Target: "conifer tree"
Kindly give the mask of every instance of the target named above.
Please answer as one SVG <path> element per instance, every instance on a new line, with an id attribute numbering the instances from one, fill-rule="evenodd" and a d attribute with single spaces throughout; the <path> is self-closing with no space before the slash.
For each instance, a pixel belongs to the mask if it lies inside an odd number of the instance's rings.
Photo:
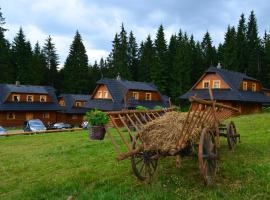
<path id="1" fill-rule="evenodd" d="M 53 86 L 58 89 L 59 88 L 58 71 L 59 60 L 58 55 L 56 52 L 55 44 L 52 41 L 52 39 L 50 35 L 46 40 L 42 50 L 42 54 L 44 55 L 46 65 L 45 82 L 47 84 Z"/>
<path id="2" fill-rule="evenodd" d="M 263 65 L 262 74 L 263 74 L 262 78 L 261 82 L 262 81 L 264 87 L 269 88 L 270 86 L 270 34 L 265 32 L 264 37 L 264 41 L 263 39 L 264 44 L 263 61 Z"/>
<path id="3" fill-rule="evenodd" d="M 16 76 L 15 78 L 23 84 L 31 84 L 35 82 L 35 78 L 33 74 L 32 57 L 32 51 L 30 42 L 26 40 L 26 38 L 22 29 L 20 27 L 19 31 L 15 37 L 12 46 L 12 59 L 14 67 L 16 70 Z"/>
<path id="4" fill-rule="evenodd" d="M 7 39 L 6 41 L 4 34 L 7 29 L 4 28 L 5 23 L 5 19 L 2 15 L 1 8 L 0 9 L 0 70 L 1 74 L 0 79 L 0 83 L 11 83 L 15 81 L 15 69 L 13 69 L 13 65 L 11 63 L 11 58 L 10 45 L 8 41 Z"/>
<path id="5" fill-rule="evenodd" d="M 95 61 L 93 66 L 90 66 L 89 70 L 89 74 L 88 89 L 90 91 L 87 91 L 91 94 L 95 88 L 97 80 L 98 81 L 101 77 L 102 79 L 101 70 L 99 66 L 98 67 L 97 61 Z"/>
<path id="6" fill-rule="evenodd" d="M 203 56 L 203 65 L 204 69 L 206 69 L 211 66 L 213 66 L 217 64 L 216 59 L 216 52 L 215 48 L 212 44 L 212 40 L 210 35 L 208 31 L 207 31 L 203 38 L 203 40 L 201 44 Z"/>
<path id="7" fill-rule="evenodd" d="M 128 42 L 128 46 L 127 51 L 128 55 L 128 67 L 131 74 L 131 76 L 133 80 L 137 80 L 138 74 L 138 46 L 136 40 L 132 31 L 131 31 L 129 35 Z"/>
<path id="8" fill-rule="evenodd" d="M 32 73 L 35 78 L 33 82 L 33 84 L 40 85 L 44 85 L 46 83 L 45 78 L 46 68 L 46 64 L 44 56 L 41 51 L 41 48 L 38 42 L 36 42 L 33 52 L 32 63 L 33 69 Z"/>
<path id="9" fill-rule="evenodd" d="M 165 38 L 164 29 L 162 25 L 161 24 L 157 32 L 155 42 L 154 44 L 155 48 L 155 64 L 150 74 L 151 74 L 151 78 L 161 92 L 162 93 L 167 94 L 170 92 L 166 89 L 168 89 L 168 84 L 167 86 L 168 80 L 169 75 L 168 77 L 169 70 L 167 66 L 168 62 L 167 55 L 168 57 L 168 53 L 167 46 Z"/>
<path id="10" fill-rule="evenodd" d="M 69 50 L 69 54 L 65 62 L 63 70 L 63 81 L 62 90 L 67 93 L 79 93 L 83 94 L 89 92 L 88 85 L 88 58 L 84 44 L 83 44 L 81 36 L 77 30 L 72 43 Z"/>
<path id="11" fill-rule="evenodd" d="M 222 61 L 223 67 L 229 70 L 237 71 L 237 61 L 236 46 L 236 32 L 234 27 L 232 27 L 228 26 L 227 31 L 225 34 L 225 37 L 223 47 L 223 59 Z"/>

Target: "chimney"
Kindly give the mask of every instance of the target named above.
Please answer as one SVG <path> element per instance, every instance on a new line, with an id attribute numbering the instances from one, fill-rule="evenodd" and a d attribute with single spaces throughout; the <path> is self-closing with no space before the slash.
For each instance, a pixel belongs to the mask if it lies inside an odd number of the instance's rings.
<path id="1" fill-rule="evenodd" d="M 20 86 L 20 82 L 18 81 L 16 81 L 15 84 L 18 88 Z"/>
<path id="2" fill-rule="evenodd" d="M 222 67 L 220 63 L 220 61 L 217 66 L 218 69 L 221 69 Z"/>
<path id="3" fill-rule="evenodd" d="M 121 80 L 121 77 L 119 72 L 116 78 L 116 80 Z"/>

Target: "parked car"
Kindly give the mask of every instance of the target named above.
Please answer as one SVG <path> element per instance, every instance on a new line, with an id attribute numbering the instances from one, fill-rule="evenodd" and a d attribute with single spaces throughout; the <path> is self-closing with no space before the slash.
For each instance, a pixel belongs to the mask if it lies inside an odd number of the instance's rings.
<path id="1" fill-rule="evenodd" d="M 4 128 L 0 126 L 0 136 L 2 134 L 6 134 L 6 129 L 4 129 Z"/>
<path id="2" fill-rule="evenodd" d="M 89 125 L 88 121 L 84 121 L 81 123 L 81 127 L 86 130 L 89 129 Z"/>
<path id="3" fill-rule="evenodd" d="M 51 126 L 50 125 L 50 129 L 68 129 L 73 128 L 73 126 L 67 123 L 65 123 L 59 122 L 61 123 L 56 123 Z"/>
<path id="4" fill-rule="evenodd" d="M 28 132 L 39 131 L 47 130 L 45 126 L 41 120 L 37 119 L 31 119 L 33 120 L 28 120 L 24 121 L 24 123 L 23 128 L 24 132 Z"/>

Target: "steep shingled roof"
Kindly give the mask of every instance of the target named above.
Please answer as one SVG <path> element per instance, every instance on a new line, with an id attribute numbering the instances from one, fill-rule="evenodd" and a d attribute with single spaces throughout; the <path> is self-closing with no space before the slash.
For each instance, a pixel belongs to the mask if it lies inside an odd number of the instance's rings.
<path id="1" fill-rule="evenodd" d="M 242 73 L 230 71 L 229 70 L 213 67 L 208 68 L 205 73 L 217 73 L 230 87 L 230 89 L 213 89 L 213 93 L 214 99 L 219 100 L 227 100 L 236 101 L 251 102 L 270 103 L 270 97 L 268 97 L 261 92 L 244 91 L 240 90 L 240 87 L 243 80 L 249 80 L 253 81 L 260 82 L 260 81 L 254 78 L 248 76 Z M 187 99 L 191 96 L 195 95 L 201 98 L 206 99 L 210 99 L 208 89 L 193 89 L 193 88 L 178 98 L 183 99 Z"/>
<path id="2" fill-rule="evenodd" d="M 28 110 L 28 111 L 49 110 L 59 110 L 59 108 L 57 98 L 55 94 L 55 90 L 53 87 L 49 86 L 43 86 L 25 85 L 21 85 L 17 86 L 12 84 L 0 84 L 0 110 L 4 111 L 13 110 L 20 111 L 24 111 Z M 11 93 L 15 93 L 34 94 L 40 94 L 49 95 L 52 100 L 51 104 L 47 102 L 46 103 L 34 102 L 20 102 L 16 103 L 12 102 L 5 102 L 7 98 Z"/>
<path id="3" fill-rule="evenodd" d="M 84 107 L 86 106 L 80 107 L 74 107 L 75 100 L 76 101 L 86 101 L 86 102 L 90 100 L 91 96 L 90 95 L 78 94 L 62 94 L 58 97 L 61 98 L 61 97 L 63 98 L 65 102 L 65 106 L 60 106 L 61 108 L 61 112 L 64 113 L 85 114 L 84 113 L 88 111 L 88 108 Z"/>

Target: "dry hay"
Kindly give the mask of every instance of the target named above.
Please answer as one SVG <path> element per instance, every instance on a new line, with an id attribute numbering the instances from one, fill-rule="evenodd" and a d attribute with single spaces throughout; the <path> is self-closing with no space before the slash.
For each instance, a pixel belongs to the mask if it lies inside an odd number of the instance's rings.
<path id="1" fill-rule="evenodd" d="M 166 113 L 161 117 L 142 126 L 142 130 L 140 134 L 141 136 L 142 141 L 146 150 L 157 150 L 168 151 L 172 150 L 176 148 L 176 143 L 181 139 L 182 135 L 181 136 L 183 126 L 187 117 L 187 113 L 181 113 L 173 111 L 172 112 L 168 112 Z M 187 140 L 197 141 L 198 140 L 198 136 L 200 132 L 200 129 L 196 128 L 195 127 L 192 133 L 188 132 L 189 136 L 188 135 L 184 142 Z"/>

